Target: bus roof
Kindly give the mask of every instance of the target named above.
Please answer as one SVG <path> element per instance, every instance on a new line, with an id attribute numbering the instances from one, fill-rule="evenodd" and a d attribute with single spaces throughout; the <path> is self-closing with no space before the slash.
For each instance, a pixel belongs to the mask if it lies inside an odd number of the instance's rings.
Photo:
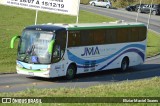
<path id="1" fill-rule="evenodd" d="M 49 31 L 54 32 L 52 31 L 66 30 L 66 28 L 62 26 L 58 26 L 53 24 L 52 25 L 46 24 L 43 24 L 39 25 L 35 25 L 26 27 L 25 30 L 36 30 L 45 31 Z"/>
<path id="2" fill-rule="evenodd" d="M 120 28 L 135 27 L 139 27 L 143 26 L 146 27 L 145 24 L 141 23 L 133 22 L 127 22 L 115 21 L 117 22 L 113 22 L 105 23 L 107 22 L 99 23 L 86 23 L 70 24 L 50 24 L 52 23 L 47 24 L 35 25 L 27 27 L 24 29 L 37 30 L 35 29 L 40 29 L 44 31 L 51 31 L 66 30 L 79 30 L 92 29 L 96 29 L 111 28 Z"/>
<path id="3" fill-rule="evenodd" d="M 131 22 L 123 22 L 115 21 L 117 22 L 113 22 L 105 23 L 107 22 L 99 23 L 89 23 L 75 24 L 69 24 L 68 28 L 67 26 L 68 30 L 76 30 L 91 29 L 101 29 L 105 28 L 103 29 L 108 28 L 119 28 L 134 27 L 139 27 L 143 26 L 146 27 L 145 24 L 141 23 Z"/>

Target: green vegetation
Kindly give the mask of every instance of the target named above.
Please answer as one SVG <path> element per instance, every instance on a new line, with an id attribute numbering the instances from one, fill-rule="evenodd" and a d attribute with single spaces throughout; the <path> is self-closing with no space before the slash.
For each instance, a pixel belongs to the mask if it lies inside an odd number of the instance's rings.
<path id="1" fill-rule="evenodd" d="M 151 79 L 140 80 L 134 81 L 129 81 L 114 83 L 109 84 L 105 85 L 101 85 L 85 88 L 65 88 L 47 89 L 42 89 L 40 90 L 35 88 L 26 90 L 24 91 L 13 93 L 0 93 L 0 97 L 160 97 L 160 86 L 159 88 L 160 83 L 160 79 L 159 77 L 155 77 Z M 106 104 L 108 105 L 121 106 L 125 105 L 127 106 L 130 104 Z M 134 105 L 145 106 L 148 104 L 131 104 Z M 66 106 L 69 104 L 59 104 L 62 105 Z M 101 104 L 91 104 L 94 105 L 103 105 Z M 84 105 L 84 104 L 75 104 L 78 105 Z M 158 106 L 158 104 L 154 104 L 157 106 Z M 151 104 L 152 106 L 154 105 L 152 104 Z"/>
<path id="2" fill-rule="evenodd" d="M 83 4 L 87 4 L 90 3 L 88 2 L 92 0 L 81 0 L 80 1 L 80 3 Z"/>
<path id="3" fill-rule="evenodd" d="M 4 97 L 3 96 L 7 97 L 11 96 L 12 97 L 33 97 L 65 97 L 63 96 L 72 97 L 96 97 L 98 93 L 99 98 L 100 97 L 142 97 L 140 96 L 149 97 L 156 97 L 154 96 L 160 97 L 160 86 L 159 88 L 160 83 L 160 79 L 159 77 L 155 77 L 151 79 L 150 79 L 130 81 L 121 82 L 108 84 L 106 85 L 101 85 L 85 88 L 65 88 L 47 89 L 43 89 L 39 90 L 35 88 L 29 89 L 24 91 L 13 93 L 0 93 L 0 97 Z"/>
<path id="4" fill-rule="evenodd" d="M 160 39 L 160 34 L 159 36 L 153 32 L 149 31 L 148 36 L 149 34 L 147 44 L 147 56 L 150 57 L 148 56 L 153 56 L 157 54 L 160 54 L 160 41 L 159 43 Z"/>
<path id="5" fill-rule="evenodd" d="M 34 23 L 35 14 L 36 12 L 32 10 L 28 10 L 10 7 L 0 5 L 0 48 L 0 64 L 1 68 L 0 69 L 0 73 L 9 72 L 13 72 L 17 71 L 15 69 L 16 61 L 15 63 L 17 52 L 17 44 L 15 45 L 15 49 L 10 49 L 10 41 L 13 36 L 17 35 L 21 35 L 21 30 L 22 32 L 23 28 L 29 25 L 33 25 Z M 38 24 L 47 23 L 75 23 L 76 21 L 76 17 L 63 15 L 55 14 L 51 13 L 39 12 L 38 17 Z M 100 22 L 104 22 L 115 21 L 115 19 L 106 17 L 100 15 L 96 15 L 92 13 L 84 11 L 80 11 L 79 20 L 80 23 L 87 23 Z M 149 32 L 148 43 L 147 56 L 151 56 L 160 52 L 160 37 L 156 34 L 152 32 Z"/>
<path id="6" fill-rule="evenodd" d="M 23 28 L 29 25 L 33 25 L 34 24 L 35 14 L 36 12 L 32 10 L 21 9 L 12 7 L 5 6 L 1 6 L 0 4 L 0 64 L 1 68 L 0 69 L 0 73 L 5 72 L 15 72 L 15 63 L 17 52 L 17 45 L 15 45 L 15 49 L 10 49 L 10 41 L 12 37 L 18 34 L 19 35 L 21 35 L 21 30 L 22 32 Z M 55 14 L 51 13 L 39 12 L 38 17 L 38 24 L 47 23 L 75 23 L 76 21 L 76 17 L 63 15 Z M 80 11 L 79 20 L 80 23 L 87 23 L 100 22 L 106 22 L 113 21 L 116 19 L 111 18 L 107 18 L 103 16 L 99 15 L 95 15 L 95 14 L 83 11 Z"/>

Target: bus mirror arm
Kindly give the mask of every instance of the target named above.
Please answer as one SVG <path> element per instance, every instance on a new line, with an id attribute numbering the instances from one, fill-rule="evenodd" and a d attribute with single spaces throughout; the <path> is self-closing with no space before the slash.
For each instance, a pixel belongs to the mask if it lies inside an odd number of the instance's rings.
<path id="1" fill-rule="evenodd" d="M 12 48 L 14 48 L 14 43 L 17 38 L 19 38 L 21 37 L 17 35 L 15 36 L 11 39 L 10 48 L 14 49 Z"/>
<path id="2" fill-rule="evenodd" d="M 53 48 L 55 41 L 56 40 L 52 40 L 49 44 L 48 49 L 48 53 L 51 54 L 52 54 Z"/>

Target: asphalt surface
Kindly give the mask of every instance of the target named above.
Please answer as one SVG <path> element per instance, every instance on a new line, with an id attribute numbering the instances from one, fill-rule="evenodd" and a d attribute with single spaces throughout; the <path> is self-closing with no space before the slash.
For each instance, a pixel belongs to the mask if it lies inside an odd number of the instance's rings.
<path id="1" fill-rule="evenodd" d="M 136 22 L 137 14 L 137 12 L 130 12 L 123 9 L 108 9 L 101 7 L 96 7 L 88 5 L 80 5 L 80 10 L 83 10 L 91 12 L 105 16 L 115 18 L 118 20 L 123 20 L 132 22 Z M 150 29 L 156 32 L 160 33 L 160 15 L 151 15 L 150 21 L 149 28 Z M 144 13 L 139 13 L 138 22 L 142 22 L 146 24 L 147 26 L 148 22 L 148 19 L 149 15 Z"/>
<path id="2" fill-rule="evenodd" d="M 77 75 L 75 79 L 71 80 L 67 80 L 63 77 L 57 78 L 50 78 L 52 79 L 36 77 L 27 76 L 23 75 L 11 74 L 0 75 L 0 92 L 15 92 L 25 90 L 29 88 L 58 88 L 62 87 L 73 88 L 82 88 L 91 86 L 95 85 L 112 83 L 116 82 L 129 81 L 142 79 L 155 77 L 155 76 L 159 77 L 160 75 L 160 56 L 155 56 L 157 57 L 147 59 L 145 63 L 145 64 L 139 66 L 131 67 L 128 71 L 124 72 L 121 72 L 119 69 L 109 70 L 98 72 L 89 73 L 85 74 Z"/>
<path id="3" fill-rule="evenodd" d="M 156 76 L 159 77 L 160 75 L 160 56 L 155 56 L 155 57 L 147 59 L 145 63 L 144 64 L 139 66 L 131 67 L 128 71 L 124 72 L 119 71 L 119 69 L 109 70 L 98 72 L 89 73 L 85 74 L 77 75 L 75 79 L 71 80 L 67 80 L 63 77 L 57 78 L 48 79 L 46 78 L 34 77 L 22 75 L 12 74 L 8 74 L 0 75 L 0 92 L 15 92 L 25 90 L 29 88 L 57 88 L 62 87 L 75 88 L 79 87 L 82 88 L 91 86 L 95 85 L 104 84 L 114 83 L 116 82 L 129 81 L 142 79 L 151 78 Z M 106 9 L 107 8 L 96 7 L 81 5 L 79 10 L 84 10 L 92 12 L 106 16 L 115 17 L 115 18 L 124 20 L 129 21 L 135 21 L 135 18 L 137 13 L 133 12 L 130 12 L 122 10 Z M 160 33 L 160 16 L 152 16 L 151 19 L 149 28 L 159 33 Z M 146 14 L 140 14 L 138 20 L 142 22 L 147 22 L 147 18 L 149 16 Z"/>

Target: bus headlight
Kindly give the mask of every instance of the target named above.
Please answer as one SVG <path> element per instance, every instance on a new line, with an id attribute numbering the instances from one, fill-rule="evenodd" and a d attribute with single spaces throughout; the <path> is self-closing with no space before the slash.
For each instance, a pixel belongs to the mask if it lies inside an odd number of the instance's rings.
<path id="1" fill-rule="evenodd" d="M 19 64 L 17 64 L 17 67 L 22 68 L 24 67 Z"/>
<path id="2" fill-rule="evenodd" d="M 47 69 L 39 69 L 42 71 L 50 71 L 50 68 L 45 68 Z"/>

